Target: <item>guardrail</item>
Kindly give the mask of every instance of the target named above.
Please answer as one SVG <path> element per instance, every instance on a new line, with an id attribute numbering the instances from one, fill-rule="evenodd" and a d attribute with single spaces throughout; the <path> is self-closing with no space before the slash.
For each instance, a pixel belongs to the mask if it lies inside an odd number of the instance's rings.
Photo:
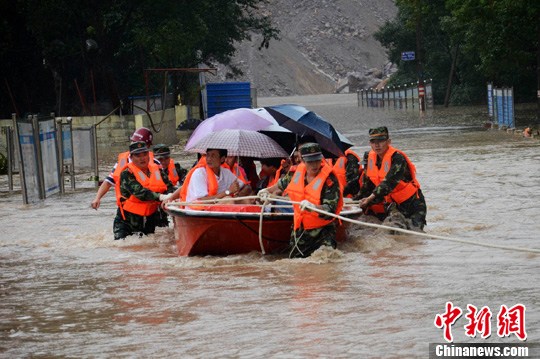
<path id="1" fill-rule="evenodd" d="M 418 83 L 414 83 L 383 87 L 379 89 L 377 88 L 362 89 L 357 91 L 357 97 L 358 107 L 386 108 L 399 110 L 400 109 L 417 108 L 421 109 L 423 107 L 420 101 L 424 101 L 424 108 L 433 108 L 433 103 L 432 80 L 424 82 L 423 86 Z"/>

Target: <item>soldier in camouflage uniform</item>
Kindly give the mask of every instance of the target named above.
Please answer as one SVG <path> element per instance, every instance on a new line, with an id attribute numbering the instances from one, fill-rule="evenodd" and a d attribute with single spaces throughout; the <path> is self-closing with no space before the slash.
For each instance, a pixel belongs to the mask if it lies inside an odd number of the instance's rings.
<path id="1" fill-rule="evenodd" d="M 332 217 L 318 213 L 318 217 L 323 220 L 332 221 L 317 228 L 305 229 L 303 223 L 295 230 L 291 233 L 289 258 L 304 258 L 309 256 L 320 247 L 324 245 L 336 248 L 336 222 Z M 300 150 L 302 156 L 303 164 L 298 166 L 295 175 L 282 177 L 274 186 L 260 191 L 262 197 L 264 197 L 264 193 L 279 193 L 286 189 L 291 190 L 289 186 L 302 171 L 305 171 L 304 186 L 308 186 L 321 171 L 324 166 L 331 166 L 324 162 L 319 144 L 313 143 L 307 143 L 302 146 Z M 302 214 L 303 211 L 309 211 L 313 207 L 332 213 L 337 214 L 341 211 L 343 200 L 338 180 L 334 173 L 330 172 L 324 182 L 320 194 L 320 205 L 316 205 L 304 199 L 300 202 L 301 204 L 295 208 L 295 219 Z"/>
<path id="2" fill-rule="evenodd" d="M 360 181 L 359 183 L 362 168 L 357 157 L 351 153 L 346 153 L 346 159 L 347 159 L 345 168 L 346 172 L 346 184 L 344 187 L 343 193 L 344 197 L 351 195 L 351 197 L 358 194 L 360 187 Z"/>
<path id="3" fill-rule="evenodd" d="M 186 169 L 182 168 L 180 164 L 172 160 L 170 156 L 170 149 L 167 145 L 163 144 L 158 144 L 154 146 L 153 150 L 155 158 L 159 161 L 163 171 L 165 175 L 171 182 L 176 189 L 181 186 L 188 171 Z M 159 214 L 159 221 L 155 224 L 159 227 L 169 227 L 169 219 L 167 214 L 164 209 L 160 207 L 158 210 Z M 174 166 L 176 173 L 177 177 L 173 175 L 169 174 L 169 166 L 171 162 Z"/>
<path id="4" fill-rule="evenodd" d="M 167 145 L 163 144 L 158 144 L 154 146 L 153 150 L 155 158 L 161 163 L 164 173 L 170 178 L 168 169 L 169 165 L 169 161 L 172 161 L 178 175 L 178 183 L 173 183 L 174 186 L 179 187 L 181 186 L 188 171 L 188 170 L 182 167 L 179 163 L 172 160 L 170 156 L 170 149 Z"/>
<path id="5" fill-rule="evenodd" d="M 165 195 L 164 193 L 170 193 L 175 190 L 168 178 L 158 166 L 154 164 L 149 165 L 149 160 L 148 149 L 144 142 L 135 142 L 130 145 L 130 155 L 132 164 L 136 169 L 141 171 L 147 176 L 151 176 L 151 168 L 158 169 L 165 188 L 162 193 L 154 192 L 144 187 L 136 178 L 137 173 L 133 173 L 128 167 L 121 172 L 120 177 L 120 181 L 116 189 L 119 194 L 117 198 L 123 208 L 128 199 L 133 196 L 140 201 L 159 202 L 165 201 L 173 195 L 171 194 Z M 122 239 L 135 233 L 144 234 L 154 233 L 156 225 L 160 222 L 159 210 L 156 210 L 148 216 L 144 216 L 133 213 L 119 207 L 113 225 L 113 231 L 115 240 Z"/>
<path id="6" fill-rule="evenodd" d="M 404 153 L 390 146 L 391 142 L 387 127 L 379 127 L 369 130 L 371 151 L 364 156 L 365 169 L 360 194 L 355 198 L 361 200 L 360 205 L 366 213 L 370 213 L 370 209 L 376 207 L 372 205 L 386 206 L 385 211 L 377 213 L 372 213 L 382 220 L 387 217 L 389 208 L 395 208 L 406 218 L 411 222 L 406 224 L 408 229 L 422 230 L 426 223 L 427 205 L 415 175 L 416 169 Z M 381 166 L 388 166 L 388 162 L 384 161 L 385 155 L 391 149 L 390 165 L 383 179 L 378 184 L 374 183 L 369 175 L 370 170 L 381 171 Z M 384 203 L 392 196 L 391 203 Z M 408 197 L 409 192 L 413 194 Z"/>

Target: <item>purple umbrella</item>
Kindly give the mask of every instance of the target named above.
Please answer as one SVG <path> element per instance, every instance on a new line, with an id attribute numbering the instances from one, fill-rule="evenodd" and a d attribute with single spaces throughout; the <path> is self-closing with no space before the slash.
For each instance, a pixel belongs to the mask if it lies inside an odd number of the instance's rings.
<path id="1" fill-rule="evenodd" d="M 190 148 L 200 141 L 202 138 L 211 133 L 227 129 L 236 129 L 256 131 L 264 129 L 268 129 L 271 131 L 278 129 L 280 127 L 272 116 L 264 109 L 237 108 L 237 109 L 229 110 L 215 115 L 201 122 L 194 131 L 186 144 L 186 148 Z M 284 131 L 288 130 L 282 129 Z"/>

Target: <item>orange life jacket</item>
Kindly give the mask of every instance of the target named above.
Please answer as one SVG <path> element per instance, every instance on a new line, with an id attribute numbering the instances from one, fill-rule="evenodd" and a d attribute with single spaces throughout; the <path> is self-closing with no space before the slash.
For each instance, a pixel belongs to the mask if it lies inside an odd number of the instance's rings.
<path id="1" fill-rule="evenodd" d="M 173 186 L 176 186 L 180 180 L 179 175 L 176 169 L 176 168 L 175 164 L 171 157 L 169 164 L 167 168 L 168 177 Z"/>
<path id="2" fill-rule="evenodd" d="M 195 170 L 195 169 L 206 166 L 206 158 L 205 156 L 201 156 L 197 163 L 189 170 L 184 179 L 183 185 L 180 189 L 179 197 L 181 201 L 185 201 L 187 196 L 187 189 L 192 175 Z"/>
<path id="3" fill-rule="evenodd" d="M 274 177 L 269 179 L 268 183 L 267 188 L 271 187 L 275 184 L 277 183 L 281 176 L 282 167 L 280 165 L 280 167 L 276 172 L 274 175 Z"/>
<path id="4" fill-rule="evenodd" d="M 113 180 L 114 178 L 115 184 L 119 182 L 120 180 L 120 175 L 123 170 L 127 167 L 127 164 L 131 161 L 129 160 L 130 152 L 128 151 L 124 152 L 123 152 L 118 155 L 117 164 L 112 175 Z M 153 152 L 149 152 L 149 161 L 150 163 L 154 163 L 154 156 Z"/>
<path id="5" fill-rule="evenodd" d="M 120 179 L 120 175 L 121 173 L 126 167 L 129 162 L 130 151 L 119 153 L 116 166 L 112 175 L 113 180 L 114 178 L 115 184 L 119 183 Z"/>
<path id="6" fill-rule="evenodd" d="M 267 187 L 268 188 L 272 186 L 278 182 L 281 177 L 281 174 L 283 170 L 283 165 L 285 164 L 286 160 L 281 160 L 280 165 L 280 166 L 275 173 L 273 178 L 269 180 Z M 292 164 L 289 168 L 289 171 L 291 166 L 292 168 Z"/>
<path id="7" fill-rule="evenodd" d="M 291 173 L 291 175 L 294 175 L 295 171 L 296 172 L 299 165 L 291 165 L 287 173 Z M 284 190 L 283 191 L 282 196 L 287 196 L 287 189 L 286 189 Z M 278 178 L 276 182 L 279 181 L 279 178 Z"/>
<path id="8" fill-rule="evenodd" d="M 316 205 L 321 205 L 321 192 L 325 182 L 332 171 L 332 167 L 328 165 L 326 161 L 322 161 L 322 167 L 319 173 L 309 184 L 305 185 L 305 179 L 306 169 L 305 164 L 299 164 L 293 177 L 286 190 L 292 201 L 299 202 L 305 199 Z M 332 222 L 334 218 L 328 220 L 321 218 L 317 212 L 307 211 L 301 211 L 299 204 L 294 204 L 294 230 L 298 229 L 302 223 L 304 229 L 312 229 L 322 227 Z M 341 194 L 336 211 L 336 215 L 340 213 L 343 206 L 343 198 Z"/>
<path id="9" fill-rule="evenodd" d="M 160 169 L 158 165 L 152 162 L 148 164 L 148 169 L 150 173 L 149 177 L 140 169 L 131 162 L 126 165 L 130 172 L 134 174 L 137 181 L 145 188 L 153 192 L 163 193 L 168 189 L 162 178 L 160 173 Z M 133 195 L 126 199 L 122 203 L 121 199 L 123 198 L 120 192 L 120 181 L 117 181 L 115 189 L 116 189 L 117 203 L 118 206 L 121 210 L 123 218 L 125 219 L 124 210 L 141 216 L 148 216 L 156 212 L 160 204 L 160 201 L 142 201 Z"/>
<path id="10" fill-rule="evenodd" d="M 237 163 L 234 164 L 232 169 L 227 163 L 224 163 L 220 166 L 227 169 L 228 169 L 240 180 L 245 184 L 249 184 L 250 183 L 246 178 L 243 171 L 240 168 Z"/>
<path id="11" fill-rule="evenodd" d="M 348 148 L 345 152 L 345 156 L 342 156 L 337 159 L 335 165 L 334 163 L 333 169 L 334 173 L 339 181 L 342 192 L 347 184 L 346 174 L 347 155 L 352 155 L 356 157 L 358 161 L 359 165 L 359 173 L 361 173 L 363 169 L 361 163 L 362 162 L 359 156 L 353 151 Z M 352 198 L 351 193 L 346 197 Z M 361 184 L 360 180 L 359 182 L 360 186 Z"/>
<path id="12" fill-rule="evenodd" d="M 405 159 L 410 171 L 412 180 L 408 182 L 401 180 L 385 200 L 388 202 L 393 201 L 400 204 L 417 193 L 420 186 L 416 178 L 416 170 L 414 165 L 406 155 L 402 151 L 398 150 L 391 146 L 389 148 L 383 157 L 380 169 L 376 167 L 377 155 L 373 150 L 369 152 L 366 174 L 376 187 L 378 186 L 386 176 L 391 166 L 392 160 L 392 155 L 396 152 L 400 153 Z"/>
<path id="13" fill-rule="evenodd" d="M 217 194 L 218 188 L 218 183 L 214 171 L 207 165 L 205 160 L 204 162 L 199 161 L 199 163 L 192 168 L 188 173 L 181 188 L 180 193 L 180 198 L 182 202 L 185 202 L 187 197 L 187 190 L 189 186 L 190 181 L 194 171 L 199 168 L 205 167 L 207 176 L 207 180 L 208 196 L 212 196 Z"/>

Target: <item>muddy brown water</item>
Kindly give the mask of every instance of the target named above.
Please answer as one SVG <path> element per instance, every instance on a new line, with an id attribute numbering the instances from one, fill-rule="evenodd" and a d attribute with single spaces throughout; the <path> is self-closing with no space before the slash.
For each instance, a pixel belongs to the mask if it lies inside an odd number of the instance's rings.
<path id="1" fill-rule="evenodd" d="M 434 325 L 434 319 L 449 301 L 466 312 L 467 305 L 486 306 L 493 312 L 491 337 L 484 339 L 465 336 L 465 313 L 451 329 L 457 343 L 519 343 L 515 334 L 502 338 L 497 335 L 497 314 L 501 306 L 525 305 L 528 343 L 540 342 L 539 255 L 405 235 L 392 235 L 380 230 L 357 226 L 350 241 L 334 251 L 324 250 L 307 259 L 295 260 L 251 254 L 225 257 L 177 257 L 172 228 L 160 229 L 152 236 L 113 242 L 111 229 L 115 209 L 114 196 L 109 192 L 97 212 L 88 207 L 96 191 L 90 189 L 53 197 L 34 205 L 23 206 L 20 195 L 2 196 L 0 227 L 0 358 L 42 357 L 97 358 L 123 357 L 136 358 L 397 358 L 428 357 L 428 343 L 443 342 L 443 331 Z M 329 95 L 278 99 L 259 99 L 259 105 L 294 102 L 308 107 L 327 118 L 356 144 L 359 154 L 367 149 L 367 129 L 381 125 L 389 126 L 394 145 L 407 153 L 417 166 L 419 179 L 428 204 L 427 232 L 441 236 L 510 246 L 539 249 L 540 226 L 540 142 L 482 128 L 487 116 L 483 108 L 439 109 L 420 116 L 417 112 L 358 108 L 354 96 Z"/>

